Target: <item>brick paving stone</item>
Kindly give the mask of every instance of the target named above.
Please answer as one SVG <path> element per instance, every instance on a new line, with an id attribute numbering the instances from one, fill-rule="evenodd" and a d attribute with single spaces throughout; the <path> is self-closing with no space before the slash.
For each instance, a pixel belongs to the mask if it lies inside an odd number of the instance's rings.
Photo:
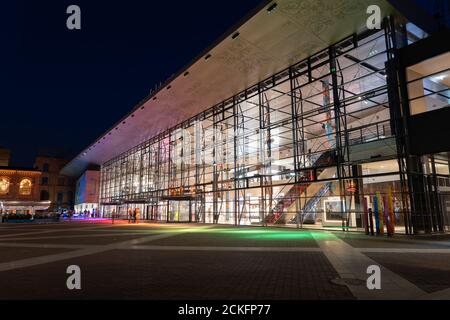
<path id="1" fill-rule="evenodd" d="M 322 252 L 277 252 L 277 247 L 302 248 L 320 248 L 312 235 L 326 240 L 327 233 L 286 229 L 239 228 L 207 225 L 166 224 L 119 224 L 66 222 L 43 225 L 0 225 L 1 242 L 40 245 L 51 244 L 108 245 L 149 235 L 162 234 L 171 237 L 140 243 L 144 245 L 171 246 L 172 250 L 121 249 L 99 252 L 89 255 L 0 272 L 0 299 L 201 299 L 354 299 L 347 287 L 331 283 L 339 275 Z M 367 256 L 428 292 L 433 292 L 450 287 L 449 270 L 450 254 L 396 253 L 374 253 L 364 252 Z M 333 233 L 348 244 L 357 248 L 383 248 L 444 249 L 450 247 L 449 238 L 421 237 L 414 238 L 398 236 L 392 239 L 369 237 L 363 234 Z M 0 263 L 73 251 L 65 249 L 0 247 Z M 82 267 L 82 291 L 70 291 L 66 289 L 66 267 L 72 263 Z M 230 247 L 228 251 L 177 250 L 172 246 L 215 247 Z M 272 247 L 272 251 L 233 251 L 233 247 Z M 56 235 L 79 236 L 72 238 L 46 239 L 30 239 L 36 237 L 51 237 Z M 11 236 L 23 233 L 20 240 L 6 240 Z M 96 234 L 105 236 L 89 237 Z M 137 233 L 130 236 L 124 233 Z M 41 231 L 49 232 L 32 234 Z"/>
<path id="2" fill-rule="evenodd" d="M 263 232 L 249 235 L 243 234 L 225 234 L 215 233 L 213 231 L 206 233 L 196 233 L 182 234 L 169 238 L 151 242 L 152 245 L 179 246 L 189 245 L 194 246 L 245 247 L 292 247 L 317 248 L 318 246 L 314 239 L 308 235 L 309 233 L 301 231 L 291 231 L 291 234 L 296 233 L 300 234 L 298 239 L 278 239 L 275 237 L 266 237 L 269 235 Z"/>
<path id="3" fill-rule="evenodd" d="M 23 238 L 25 241 L 25 238 L 46 237 L 72 236 L 81 236 L 79 237 L 88 236 L 100 236 L 103 234 L 115 234 L 119 236 L 125 233 L 126 234 L 146 235 L 157 234 L 161 231 L 153 230 L 109 230 L 111 231 L 105 230 L 99 230 L 87 229 L 85 230 L 69 230 L 65 231 L 61 230 L 55 231 L 50 231 L 45 233 L 41 233 L 21 234 L 18 238 Z M 0 237 L 0 240 L 12 238 L 15 238 L 14 233 L 5 237 Z"/>
<path id="4" fill-rule="evenodd" d="M 389 238 L 386 236 L 368 236 L 364 234 L 334 233 L 335 235 L 348 244 L 356 248 L 401 248 L 416 249 L 439 248 L 443 249 L 447 248 L 450 249 L 450 241 L 442 240 L 438 242 L 433 241 L 433 243 L 424 239 L 420 238 L 418 239 L 404 236 L 400 236 Z"/>
<path id="5" fill-rule="evenodd" d="M 26 248 L 4 247 L 0 247 L 0 263 L 14 261 L 34 257 L 42 256 L 64 252 L 70 251 L 70 249 L 62 249 L 30 248 Z"/>
<path id="6" fill-rule="evenodd" d="M 417 253 L 412 254 L 406 253 L 366 253 L 366 255 L 392 271 L 413 283 L 420 288 L 429 293 L 450 288 L 450 254 L 437 254 L 427 253 L 423 254 Z"/>
<path id="7" fill-rule="evenodd" d="M 135 235 L 123 235 L 119 234 L 112 236 L 85 237 L 84 238 L 82 234 L 78 237 L 65 238 L 35 239 L 26 239 L 26 237 L 20 240 L 16 240 L 0 239 L 1 241 L 6 242 L 13 243 L 15 242 L 20 243 L 24 243 L 55 244 L 67 244 L 90 245 L 105 245 L 121 241 L 124 241 L 143 237 L 144 236 L 139 234 Z M 36 237 L 44 237 L 48 235 L 46 234 L 44 235 L 36 235 Z M 32 237 L 30 234 L 30 238 Z"/>
<path id="8" fill-rule="evenodd" d="M 58 299 L 84 298 L 95 299 L 309 299 L 353 299 L 347 288 L 331 284 L 330 280 L 338 276 L 322 253 L 290 253 L 192 252 L 140 251 L 131 251 L 115 250 L 91 256 L 17 270 L 0 273 L 0 282 L 4 283 L 6 277 L 15 279 L 14 284 L 10 282 L 0 288 L 0 299 L 29 298 L 45 299 L 49 298 Z M 65 289 L 65 268 L 70 264 L 78 264 L 82 270 L 82 290 L 77 292 Z M 46 277 L 36 278 L 35 274 L 41 274 L 45 271 Z"/>
<path id="9" fill-rule="evenodd" d="M 0 230 L 0 239 L 7 237 L 12 237 L 17 234 L 18 235 L 23 235 L 23 234 L 36 232 L 36 230 L 23 230 L 16 229 L 12 230 Z"/>

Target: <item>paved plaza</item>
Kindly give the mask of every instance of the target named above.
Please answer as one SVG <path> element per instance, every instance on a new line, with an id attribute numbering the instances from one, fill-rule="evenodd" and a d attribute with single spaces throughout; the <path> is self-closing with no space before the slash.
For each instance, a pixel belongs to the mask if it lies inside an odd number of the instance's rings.
<path id="1" fill-rule="evenodd" d="M 250 227 L 235 227 L 186 224 L 143 224 L 114 223 L 106 220 L 93 222 L 66 222 L 43 224 L 0 224 L 0 299 L 131 299 L 184 300 L 197 299 L 262 300 L 281 299 L 285 300 L 312 299 L 450 299 L 450 240 L 448 236 L 376 238 L 354 233 Z M 367 268 L 370 264 L 381 267 L 381 290 L 367 290 Z M 81 290 L 69 290 L 65 284 L 69 276 L 66 272 L 69 265 L 79 266 L 81 271 Z"/>

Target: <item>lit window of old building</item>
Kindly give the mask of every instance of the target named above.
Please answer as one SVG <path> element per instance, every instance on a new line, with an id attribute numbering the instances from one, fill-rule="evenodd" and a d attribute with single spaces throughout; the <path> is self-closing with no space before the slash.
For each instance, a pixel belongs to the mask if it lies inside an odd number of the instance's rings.
<path id="1" fill-rule="evenodd" d="M 19 186 L 19 194 L 22 195 L 31 195 L 32 189 L 32 183 L 30 179 L 22 179 Z"/>
<path id="2" fill-rule="evenodd" d="M 2 177 L 0 179 L 0 195 L 5 195 L 9 193 L 9 185 L 10 183 L 8 178 Z"/>

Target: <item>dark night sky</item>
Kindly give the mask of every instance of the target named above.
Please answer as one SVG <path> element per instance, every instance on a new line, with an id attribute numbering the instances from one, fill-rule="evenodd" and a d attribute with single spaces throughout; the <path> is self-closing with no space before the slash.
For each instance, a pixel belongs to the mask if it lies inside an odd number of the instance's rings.
<path id="1" fill-rule="evenodd" d="M 1 126 L 0 145 L 12 149 L 14 166 L 31 166 L 38 148 L 63 148 L 73 157 L 122 117 L 147 95 L 152 87 L 177 72 L 199 54 L 261 2 L 261 0 L 194 1 L 103 1 L 98 0 L 82 1 L 77 0 L 33 1 L 16 0 L 9 4 L 2 3 L 2 13 L 0 25 L 0 42 Z M 69 31 L 66 27 L 66 7 L 71 4 L 80 5 L 82 12 L 82 31 Z"/>

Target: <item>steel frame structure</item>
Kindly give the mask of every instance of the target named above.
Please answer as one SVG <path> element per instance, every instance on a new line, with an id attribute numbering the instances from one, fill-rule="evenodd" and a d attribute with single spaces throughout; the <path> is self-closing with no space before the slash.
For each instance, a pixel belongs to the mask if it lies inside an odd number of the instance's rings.
<path id="1" fill-rule="evenodd" d="M 121 207 L 136 204 L 151 207 L 152 214 L 146 218 L 172 222 L 169 202 L 188 201 L 189 213 L 181 221 L 187 222 L 270 225 L 281 224 L 303 227 L 310 214 L 324 225 L 327 213 L 322 200 L 327 197 L 339 198 L 339 210 L 332 214 L 341 216 L 339 223 L 345 231 L 352 227 L 362 228 L 360 219 L 364 197 L 370 197 L 378 193 L 387 194 L 389 188 L 400 205 L 406 233 L 412 233 L 413 224 L 411 213 L 402 118 L 398 106 L 399 96 L 397 79 L 395 75 L 396 27 L 390 19 L 385 20 L 384 29 L 351 36 L 247 89 L 215 106 L 111 160 L 102 165 L 100 203 L 104 216 L 123 213 Z M 384 161 L 396 168 L 384 171 L 375 165 Z M 377 148 L 382 151 L 374 157 L 367 150 Z M 357 184 L 357 192 L 348 191 L 350 185 Z"/>

